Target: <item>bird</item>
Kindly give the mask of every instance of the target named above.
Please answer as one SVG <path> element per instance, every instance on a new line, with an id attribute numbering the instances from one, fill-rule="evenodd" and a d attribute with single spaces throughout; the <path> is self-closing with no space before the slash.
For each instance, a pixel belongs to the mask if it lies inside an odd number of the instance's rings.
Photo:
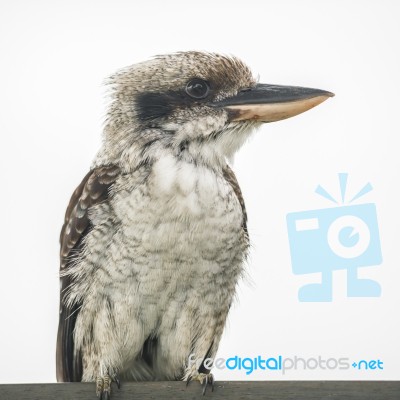
<path id="1" fill-rule="evenodd" d="M 201 361 L 215 357 L 238 283 L 244 275 L 250 244 L 245 203 L 232 166 L 233 156 L 261 124 L 286 119 L 308 110 L 334 95 L 330 92 L 318 89 L 259 83 L 245 63 L 235 56 L 201 51 L 186 51 L 163 55 L 121 69 L 108 79 L 110 102 L 105 120 L 102 144 L 87 174 L 73 193 L 66 211 L 60 237 L 60 305 L 56 357 L 57 381 L 62 382 L 95 382 L 97 396 L 103 400 L 111 399 L 111 384 L 126 381 L 180 380 L 188 382 L 195 380 L 202 382 L 203 391 L 214 382 L 212 372 Z M 187 361 L 192 354 L 201 362 L 193 364 Z"/>

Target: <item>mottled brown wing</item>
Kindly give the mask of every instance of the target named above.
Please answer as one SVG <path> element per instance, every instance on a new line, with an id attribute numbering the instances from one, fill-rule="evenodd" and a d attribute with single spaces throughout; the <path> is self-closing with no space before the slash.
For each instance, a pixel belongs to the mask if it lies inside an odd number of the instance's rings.
<path id="1" fill-rule="evenodd" d="M 91 224 L 89 218 L 89 212 L 90 208 L 104 201 L 108 198 L 110 188 L 117 178 L 120 172 L 118 166 L 111 165 L 96 168 L 90 171 L 84 178 L 73 194 L 65 214 L 65 218 L 60 237 L 60 271 L 69 267 L 81 249 L 84 238 L 91 228 Z M 69 382 L 80 381 L 82 376 L 82 367 L 80 357 L 74 357 L 74 351 L 73 332 L 75 325 L 76 318 L 79 312 L 80 304 L 76 304 L 70 307 L 65 305 L 64 298 L 66 294 L 66 290 L 72 282 L 70 276 L 64 276 L 60 278 L 60 315 L 57 340 L 56 365 L 57 373 L 57 380 L 60 382 Z"/>
<path id="2" fill-rule="evenodd" d="M 245 206 L 245 204 L 241 190 L 235 175 L 231 168 L 227 165 L 226 165 L 223 170 L 223 175 L 224 177 L 229 183 L 233 189 L 238 199 L 242 209 L 243 217 L 243 229 L 247 237 L 248 237 L 247 223 L 247 214 Z"/>

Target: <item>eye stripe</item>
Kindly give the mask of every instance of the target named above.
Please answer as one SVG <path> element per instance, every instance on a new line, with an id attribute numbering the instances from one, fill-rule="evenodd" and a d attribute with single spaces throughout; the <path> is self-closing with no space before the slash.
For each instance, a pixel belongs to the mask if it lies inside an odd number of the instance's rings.
<path id="1" fill-rule="evenodd" d="M 174 108 L 174 102 L 172 102 L 170 96 L 165 93 L 144 93 L 137 96 L 136 103 L 137 115 L 140 121 L 149 121 L 164 117 L 166 117 L 171 114 Z"/>
<path id="2" fill-rule="evenodd" d="M 184 89 L 173 91 L 172 90 L 163 92 L 150 92 L 138 94 L 135 99 L 135 105 L 137 118 L 144 123 L 148 122 L 153 123 L 159 119 L 165 118 L 172 114 L 177 108 L 187 108 L 205 99 L 206 97 L 211 99 L 211 94 L 215 92 L 210 87 L 209 83 L 204 80 L 198 78 L 194 78 L 189 81 Z"/>

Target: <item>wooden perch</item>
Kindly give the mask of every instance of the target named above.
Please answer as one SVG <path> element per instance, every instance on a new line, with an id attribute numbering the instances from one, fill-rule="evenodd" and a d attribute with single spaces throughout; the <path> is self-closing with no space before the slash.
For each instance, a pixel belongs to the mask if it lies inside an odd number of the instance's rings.
<path id="1" fill-rule="evenodd" d="M 136 382 L 122 383 L 120 390 L 113 384 L 112 400 L 143 400 L 152 399 L 157 400 L 172 399 L 177 400 L 198 399 L 219 400 L 256 399 L 279 400 L 375 400 L 400 400 L 400 381 L 221 381 L 215 382 L 214 393 L 209 386 L 203 398 L 201 387 L 198 382 L 191 382 L 187 388 L 185 382 L 170 381 L 172 382 Z M 0 400 L 96 400 L 95 383 L 66 383 L 54 384 L 12 384 L 0 385 Z"/>

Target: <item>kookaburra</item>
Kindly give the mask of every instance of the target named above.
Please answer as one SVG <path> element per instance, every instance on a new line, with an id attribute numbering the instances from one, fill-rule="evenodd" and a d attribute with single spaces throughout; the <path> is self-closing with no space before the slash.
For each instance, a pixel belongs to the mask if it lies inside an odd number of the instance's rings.
<path id="1" fill-rule="evenodd" d="M 187 360 L 191 354 L 202 360 L 215 357 L 238 280 L 243 272 L 249 244 L 244 201 L 236 178 L 228 162 L 257 126 L 264 122 L 278 121 L 301 113 L 325 101 L 332 93 L 323 90 L 257 83 L 247 66 L 237 58 L 217 54 L 191 51 L 162 56 L 123 69 L 110 78 L 111 100 L 105 125 L 103 143 L 89 171 L 73 194 L 67 209 L 61 233 L 61 292 L 57 352 L 57 381 L 95 381 L 98 397 L 109 399 L 111 382 L 122 380 L 201 380 L 205 389 L 212 380 L 211 372 L 201 363 L 189 365 Z"/>

